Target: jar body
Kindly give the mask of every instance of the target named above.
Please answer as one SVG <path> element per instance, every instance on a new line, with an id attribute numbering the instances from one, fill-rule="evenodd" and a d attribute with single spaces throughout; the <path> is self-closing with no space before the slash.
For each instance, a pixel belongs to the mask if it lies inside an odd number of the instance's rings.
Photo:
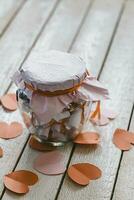
<path id="1" fill-rule="evenodd" d="M 29 130 L 30 133 L 35 135 L 38 140 L 43 143 L 54 146 L 61 146 L 68 142 L 73 140 L 82 130 L 84 123 L 89 117 L 92 102 L 87 102 L 82 100 L 78 102 L 72 102 L 65 107 L 62 111 L 62 112 L 53 117 L 48 123 L 40 124 L 35 112 L 32 109 L 30 105 L 30 101 L 27 96 L 27 95 L 24 90 L 18 89 L 16 93 L 19 107 L 20 110 L 24 120 L 24 122 Z"/>

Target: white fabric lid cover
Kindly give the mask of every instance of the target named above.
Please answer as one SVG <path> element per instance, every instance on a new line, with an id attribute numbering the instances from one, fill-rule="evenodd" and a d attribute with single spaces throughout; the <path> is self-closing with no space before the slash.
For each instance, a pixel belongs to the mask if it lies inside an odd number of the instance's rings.
<path id="1" fill-rule="evenodd" d="M 74 87 L 75 86 L 82 82 L 85 78 L 87 73 L 86 66 L 85 62 L 79 57 L 76 56 L 72 54 L 58 51 L 54 50 L 48 51 L 39 50 L 41 51 L 36 51 L 32 52 L 28 59 L 23 66 L 20 71 L 21 77 L 24 82 L 28 83 L 33 85 L 35 89 L 39 89 L 43 91 L 50 91 L 52 92 L 58 90 L 62 90 Z"/>

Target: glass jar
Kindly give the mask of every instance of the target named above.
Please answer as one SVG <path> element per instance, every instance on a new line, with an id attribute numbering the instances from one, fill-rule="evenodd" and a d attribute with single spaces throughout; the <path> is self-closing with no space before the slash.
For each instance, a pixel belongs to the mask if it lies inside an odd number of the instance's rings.
<path id="1" fill-rule="evenodd" d="M 24 121 L 29 129 L 29 132 L 35 135 L 39 141 L 51 145 L 56 146 L 60 146 L 74 139 L 82 129 L 85 120 L 89 120 L 89 115 L 91 111 L 92 102 L 99 101 L 103 98 L 107 98 L 108 93 L 106 89 L 96 80 L 97 79 L 89 74 L 86 68 L 85 62 L 81 58 L 71 54 L 63 52 L 56 51 L 52 51 L 44 52 L 42 49 L 38 52 L 32 52 L 28 59 L 25 63 L 21 69 L 14 74 L 13 79 L 17 86 L 18 86 L 18 90 L 16 92 L 18 102 L 20 110 L 24 119 Z"/>

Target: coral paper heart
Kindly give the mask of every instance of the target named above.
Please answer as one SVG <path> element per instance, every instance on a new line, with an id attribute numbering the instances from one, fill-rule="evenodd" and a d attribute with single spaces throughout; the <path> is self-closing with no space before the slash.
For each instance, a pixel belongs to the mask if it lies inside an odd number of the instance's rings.
<path id="1" fill-rule="evenodd" d="M 100 178 L 101 176 L 101 170 L 97 167 L 96 166 L 89 163 L 77 163 L 79 164 L 75 164 L 69 167 L 67 172 L 69 177 L 75 182 L 81 185 L 88 185 L 90 181 L 90 180 L 94 180 Z"/>
<path id="2" fill-rule="evenodd" d="M 18 136 L 22 133 L 23 129 L 22 124 L 17 122 L 12 122 L 10 125 L 5 122 L 0 122 L 0 138 L 8 139 L 17 137 Z"/>
<path id="3" fill-rule="evenodd" d="M 134 144 L 134 133 L 129 132 L 123 129 L 116 129 L 113 136 L 113 142 L 119 149 L 123 150 L 127 150 L 131 149 L 132 145 L 130 144 Z"/>
<path id="4" fill-rule="evenodd" d="M 4 184 L 6 188 L 13 192 L 20 194 L 24 194 L 28 192 L 29 190 L 28 185 L 26 185 L 9 177 L 6 175 L 4 177 Z"/>
<path id="5" fill-rule="evenodd" d="M 16 95 L 12 93 L 9 93 L 7 94 L 3 96 L 2 96 L 0 100 L 1 100 L 1 103 L 3 107 L 10 111 L 13 111 L 17 109 L 17 106 Z"/>
<path id="6" fill-rule="evenodd" d="M 38 180 L 38 176 L 34 173 L 30 171 L 26 170 L 17 170 L 19 171 L 15 171 L 9 174 L 8 173 L 8 177 L 9 177 L 15 180 L 23 183 L 29 185 L 34 185 Z"/>
<path id="7" fill-rule="evenodd" d="M 41 143 L 36 139 L 34 138 L 36 137 L 31 136 L 30 140 L 29 141 L 29 146 L 33 149 L 40 151 L 51 151 L 55 149 L 55 147 L 51 146 Z"/>
<path id="8" fill-rule="evenodd" d="M 34 163 L 34 168 L 38 171 L 45 174 L 50 175 L 54 175 L 61 174 L 65 172 L 66 168 L 63 161 L 63 157 L 62 153 L 56 150 L 57 151 L 55 151 L 44 153 L 38 156 Z"/>
<path id="9" fill-rule="evenodd" d="M 20 170 L 13 172 L 4 176 L 4 181 L 5 187 L 13 192 L 21 194 L 24 194 L 28 192 L 29 190 L 28 186 L 30 185 L 34 185 L 38 180 L 38 176 L 34 173 L 30 171 L 26 170 Z"/>
<path id="10" fill-rule="evenodd" d="M 74 143 L 81 144 L 98 144 L 99 142 L 99 134 L 95 132 L 84 132 L 79 134 L 77 134 L 79 135 L 75 138 Z"/>

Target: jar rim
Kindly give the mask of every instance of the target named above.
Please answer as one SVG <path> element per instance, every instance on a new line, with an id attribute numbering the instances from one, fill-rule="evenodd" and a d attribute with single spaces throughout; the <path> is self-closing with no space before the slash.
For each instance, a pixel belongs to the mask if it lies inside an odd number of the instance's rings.
<path id="1" fill-rule="evenodd" d="M 52 92 L 58 90 L 63 90 L 68 89 L 74 87 L 82 82 L 85 78 L 87 74 L 86 64 L 85 64 L 84 60 L 77 56 L 69 53 L 52 50 L 51 51 L 43 52 L 42 53 L 42 49 L 40 52 L 35 52 L 31 55 L 30 56 L 20 71 L 20 73 L 22 80 L 28 84 L 33 84 L 31 85 L 35 87 L 33 88 L 39 89 L 45 91 L 50 91 Z"/>

